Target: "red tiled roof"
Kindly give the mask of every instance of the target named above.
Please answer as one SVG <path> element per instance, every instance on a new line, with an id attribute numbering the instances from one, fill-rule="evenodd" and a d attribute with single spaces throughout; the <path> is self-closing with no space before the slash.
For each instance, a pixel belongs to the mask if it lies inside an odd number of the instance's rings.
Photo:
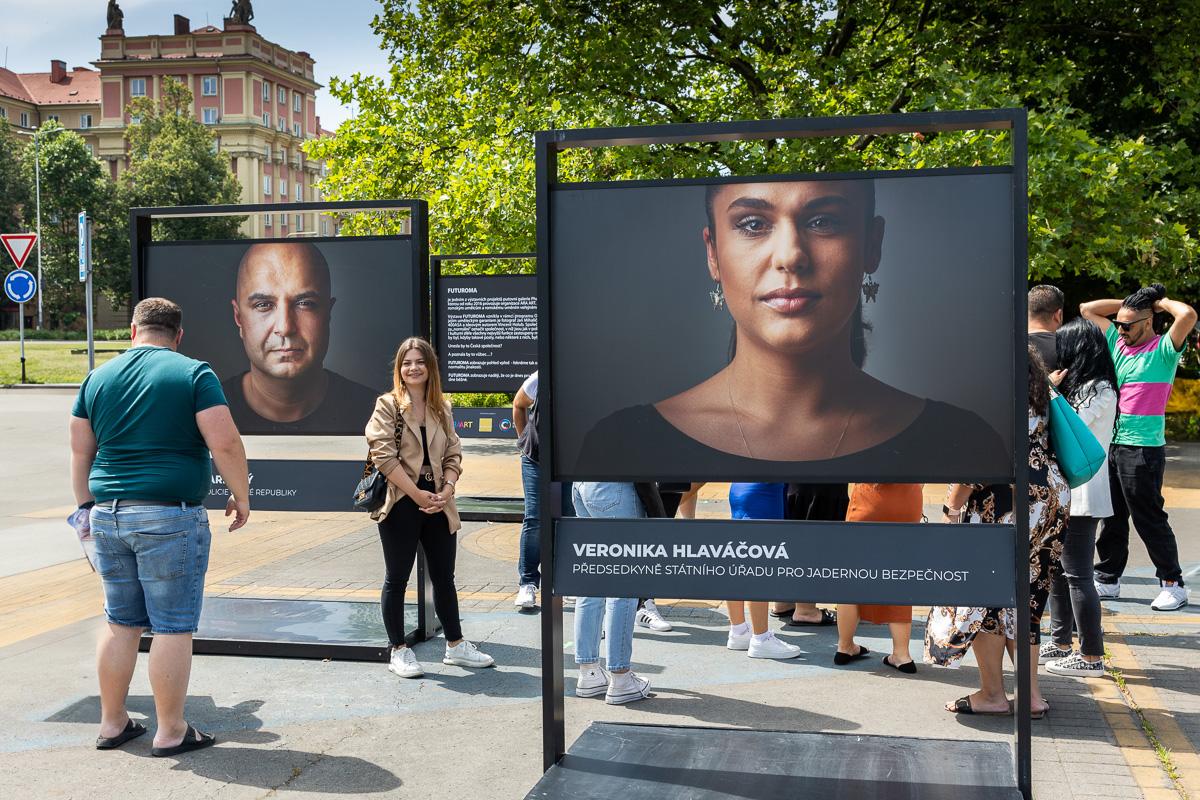
<path id="1" fill-rule="evenodd" d="M 192 30 L 191 34 L 212 33 L 218 33 L 222 30 L 212 25 L 208 25 Z"/>
<path id="2" fill-rule="evenodd" d="M 22 73 L 17 76 L 31 101 L 39 105 L 96 104 L 100 104 L 100 76 L 98 72 L 82 67 L 77 67 L 67 73 L 62 82 L 52 84 L 50 72 Z"/>
<path id="3" fill-rule="evenodd" d="M 31 103 L 34 102 L 23 85 L 19 76 L 15 73 L 7 69 L 0 68 L 0 96 L 4 96 Z"/>

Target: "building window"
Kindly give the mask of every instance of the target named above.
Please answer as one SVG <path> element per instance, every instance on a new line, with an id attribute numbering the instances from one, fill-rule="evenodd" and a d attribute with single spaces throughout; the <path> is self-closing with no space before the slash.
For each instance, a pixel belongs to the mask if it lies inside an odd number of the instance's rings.
<path id="1" fill-rule="evenodd" d="M 302 186 L 298 181 L 294 187 L 295 202 L 303 202 L 303 195 Z"/>
<path id="2" fill-rule="evenodd" d="M 321 219 L 321 233 L 324 237 L 329 235 L 329 223 L 328 219 Z"/>
<path id="3" fill-rule="evenodd" d="M 85 145 L 88 154 L 94 157 L 95 153 L 93 144 L 88 141 Z"/>
<path id="4" fill-rule="evenodd" d="M 277 89 L 277 95 L 278 103 L 282 105 L 286 105 L 287 91 L 285 87 L 279 86 Z"/>
<path id="5" fill-rule="evenodd" d="M 7 119 L 8 115 L 8 110 L 4 107 L 0 106 L 0 119 Z"/>
<path id="6" fill-rule="evenodd" d="M 266 160 L 269 161 L 272 159 L 273 153 L 273 149 L 271 143 L 267 143 L 265 147 L 265 152 Z"/>
<path id="7" fill-rule="evenodd" d="M 271 116 L 270 112 L 264 112 L 262 116 L 262 122 L 264 126 L 269 128 L 271 125 Z"/>
<path id="8" fill-rule="evenodd" d="M 55 122 L 59 122 L 59 115 L 55 114 L 48 114 L 45 119 L 45 121 Z"/>
<path id="9" fill-rule="evenodd" d="M 92 127 L 92 114 L 80 114 L 79 127 L 82 129 L 87 129 Z"/>
<path id="10" fill-rule="evenodd" d="M 303 96 L 301 93 L 293 92 L 293 111 L 296 113 L 302 113 L 302 108 Z"/>
<path id="11" fill-rule="evenodd" d="M 21 112 L 20 117 L 20 127 L 25 128 L 30 128 L 29 117 L 27 112 Z"/>
<path id="12" fill-rule="evenodd" d="M 293 131 L 293 135 L 298 138 L 302 137 L 301 136 L 301 126 L 299 122 L 293 122 L 292 125 Z"/>
<path id="13" fill-rule="evenodd" d="M 130 115 L 130 124 L 135 125 L 141 123 L 142 119 L 140 115 Z"/>
<path id="14" fill-rule="evenodd" d="M 284 132 L 286 129 L 286 120 L 281 116 L 277 119 L 277 123 L 276 127 L 279 132 Z"/>
<path id="15" fill-rule="evenodd" d="M 288 214 L 280 214 L 280 225 L 286 228 L 288 225 Z"/>
<path id="16" fill-rule="evenodd" d="M 271 176 L 267 175 L 263 175 L 263 190 L 264 196 L 269 196 L 272 191 L 272 185 Z"/>
<path id="17" fill-rule="evenodd" d="M 295 223 L 294 230 L 298 232 L 302 232 L 304 230 L 303 225 L 303 215 L 299 214 L 295 214 Z"/>
<path id="18" fill-rule="evenodd" d="M 273 214 L 264 214 L 264 228 L 271 228 L 273 224 Z"/>
<path id="19" fill-rule="evenodd" d="M 262 85 L 263 92 L 262 93 L 262 98 L 265 102 L 270 100 L 271 94 L 271 90 L 269 82 L 264 81 Z"/>
<path id="20" fill-rule="evenodd" d="M 130 96 L 135 97 L 142 97 L 146 96 L 146 78 L 132 78 L 130 81 Z"/>
<path id="21" fill-rule="evenodd" d="M 203 119 L 204 124 L 216 124 L 218 121 L 218 109 L 213 107 L 207 107 L 202 109 Z"/>
<path id="22" fill-rule="evenodd" d="M 281 178 L 279 182 L 279 192 L 280 196 L 286 199 L 287 195 L 287 183 L 286 179 Z"/>
<path id="23" fill-rule="evenodd" d="M 217 96 L 218 92 L 218 78 L 215 76 L 204 76 L 202 79 L 202 96 Z"/>

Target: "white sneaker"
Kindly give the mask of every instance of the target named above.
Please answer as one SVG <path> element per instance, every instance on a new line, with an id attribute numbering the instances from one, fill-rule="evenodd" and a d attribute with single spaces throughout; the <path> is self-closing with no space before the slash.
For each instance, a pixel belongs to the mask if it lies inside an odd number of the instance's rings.
<path id="1" fill-rule="evenodd" d="M 1188 605 L 1189 599 L 1188 590 L 1184 587 L 1177 584 L 1163 585 L 1159 594 L 1151 604 L 1151 609 L 1157 611 L 1175 611 Z"/>
<path id="2" fill-rule="evenodd" d="M 575 692 L 577 697 L 588 698 L 600 696 L 607 692 L 610 680 L 610 673 L 598 663 L 588 665 L 580 665 L 579 674 Z"/>
<path id="3" fill-rule="evenodd" d="M 1095 662 L 1088 662 L 1078 653 L 1072 653 L 1071 655 L 1060 660 L 1052 661 L 1046 665 L 1047 671 L 1053 674 L 1069 676 L 1092 677 L 1105 677 L 1107 673 L 1104 667 L 1103 659 Z"/>
<path id="4" fill-rule="evenodd" d="M 802 652 L 801 648 L 787 643 L 777 638 L 772 631 L 767 638 L 760 640 L 751 637 L 748 648 L 748 657 L 753 658 L 788 659 L 798 657 Z"/>
<path id="5" fill-rule="evenodd" d="M 605 697 L 606 703 L 614 705 L 624 704 L 644 699 L 650 695 L 650 682 L 636 675 L 637 674 L 630 670 L 624 673 L 612 674 Z"/>
<path id="6" fill-rule="evenodd" d="M 474 668 L 486 668 L 494 665 L 494 659 L 490 656 L 481 652 L 471 643 L 464 639 L 457 645 L 452 647 L 447 645 L 443 660 L 443 664 Z"/>
<path id="7" fill-rule="evenodd" d="M 727 649 L 734 651 L 745 651 L 749 650 L 752 634 L 748 626 L 743 634 L 736 634 L 731 627 L 728 635 L 727 644 Z"/>
<path id="8" fill-rule="evenodd" d="M 647 599 L 642 607 L 638 610 L 636 616 L 636 625 L 643 627 L 659 632 L 668 632 L 672 630 L 672 625 L 663 618 L 652 599 Z"/>
<path id="9" fill-rule="evenodd" d="M 1103 583 L 1099 581 L 1094 581 L 1095 587 L 1100 599 L 1118 599 L 1120 596 L 1120 583 Z"/>
<path id="10" fill-rule="evenodd" d="M 537 587 L 532 584 L 522 584 L 519 588 L 514 604 L 517 608 L 528 609 L 535 607 L 537 603 Z"/>
<path id="11" fill-rule="evenodd" d="M 1074 653 L 1073 649 L 1062 649 L 1055 643 L 1051 641 L 1042 644 L 1039 650 L 1039 664 L 1046 664 L 1050 662 L 1070 657 Z"/>
<path id="12" fill-rule="evenodd" d="M 389 671 L 402 678 L 417 678 L 422 677 L 424 673 L 412 650 L 408 647 L 392 648 L 388 666 Z"/>

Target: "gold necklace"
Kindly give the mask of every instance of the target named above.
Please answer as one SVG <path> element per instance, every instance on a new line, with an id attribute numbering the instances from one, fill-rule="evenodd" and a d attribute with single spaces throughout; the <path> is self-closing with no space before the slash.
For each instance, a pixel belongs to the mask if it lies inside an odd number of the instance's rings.
<path id="1" fill-rule="evenodd" d="M 731 411 L 734 417 L 736 426 L 744 447 L 750 458 L 758 460 L 749 445 L 740 421 L 740 417 L 733 399 L 731 377 L 732 367 L 726 377 L 727 395 Z M 828 458 L 832 458 L 836 456 L 843 442 L 855 411 L 851 409 L 847 416 L 840 434 Z"/>

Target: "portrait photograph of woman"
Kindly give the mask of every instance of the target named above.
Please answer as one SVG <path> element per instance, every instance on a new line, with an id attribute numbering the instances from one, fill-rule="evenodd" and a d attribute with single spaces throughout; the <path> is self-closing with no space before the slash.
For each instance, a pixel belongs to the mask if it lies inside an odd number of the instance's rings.
<path id="1" fill-rule="evenodd" d="M 1011 472 L 1012 382 L 1012 233 L 1007 174 L 914 177 L 726 180 L 705 185 L 567 189 L 556 195 L 551 271 L 554 348 L 555 446 L 562 472 L 575 479 L 616 477 L 889 480 L 949 480 L 966 473 L 1002 477 Z M 591 340 L 578 329 L 591 324 Z M 576 310 L 586 299 L 582 320 Z"/>

